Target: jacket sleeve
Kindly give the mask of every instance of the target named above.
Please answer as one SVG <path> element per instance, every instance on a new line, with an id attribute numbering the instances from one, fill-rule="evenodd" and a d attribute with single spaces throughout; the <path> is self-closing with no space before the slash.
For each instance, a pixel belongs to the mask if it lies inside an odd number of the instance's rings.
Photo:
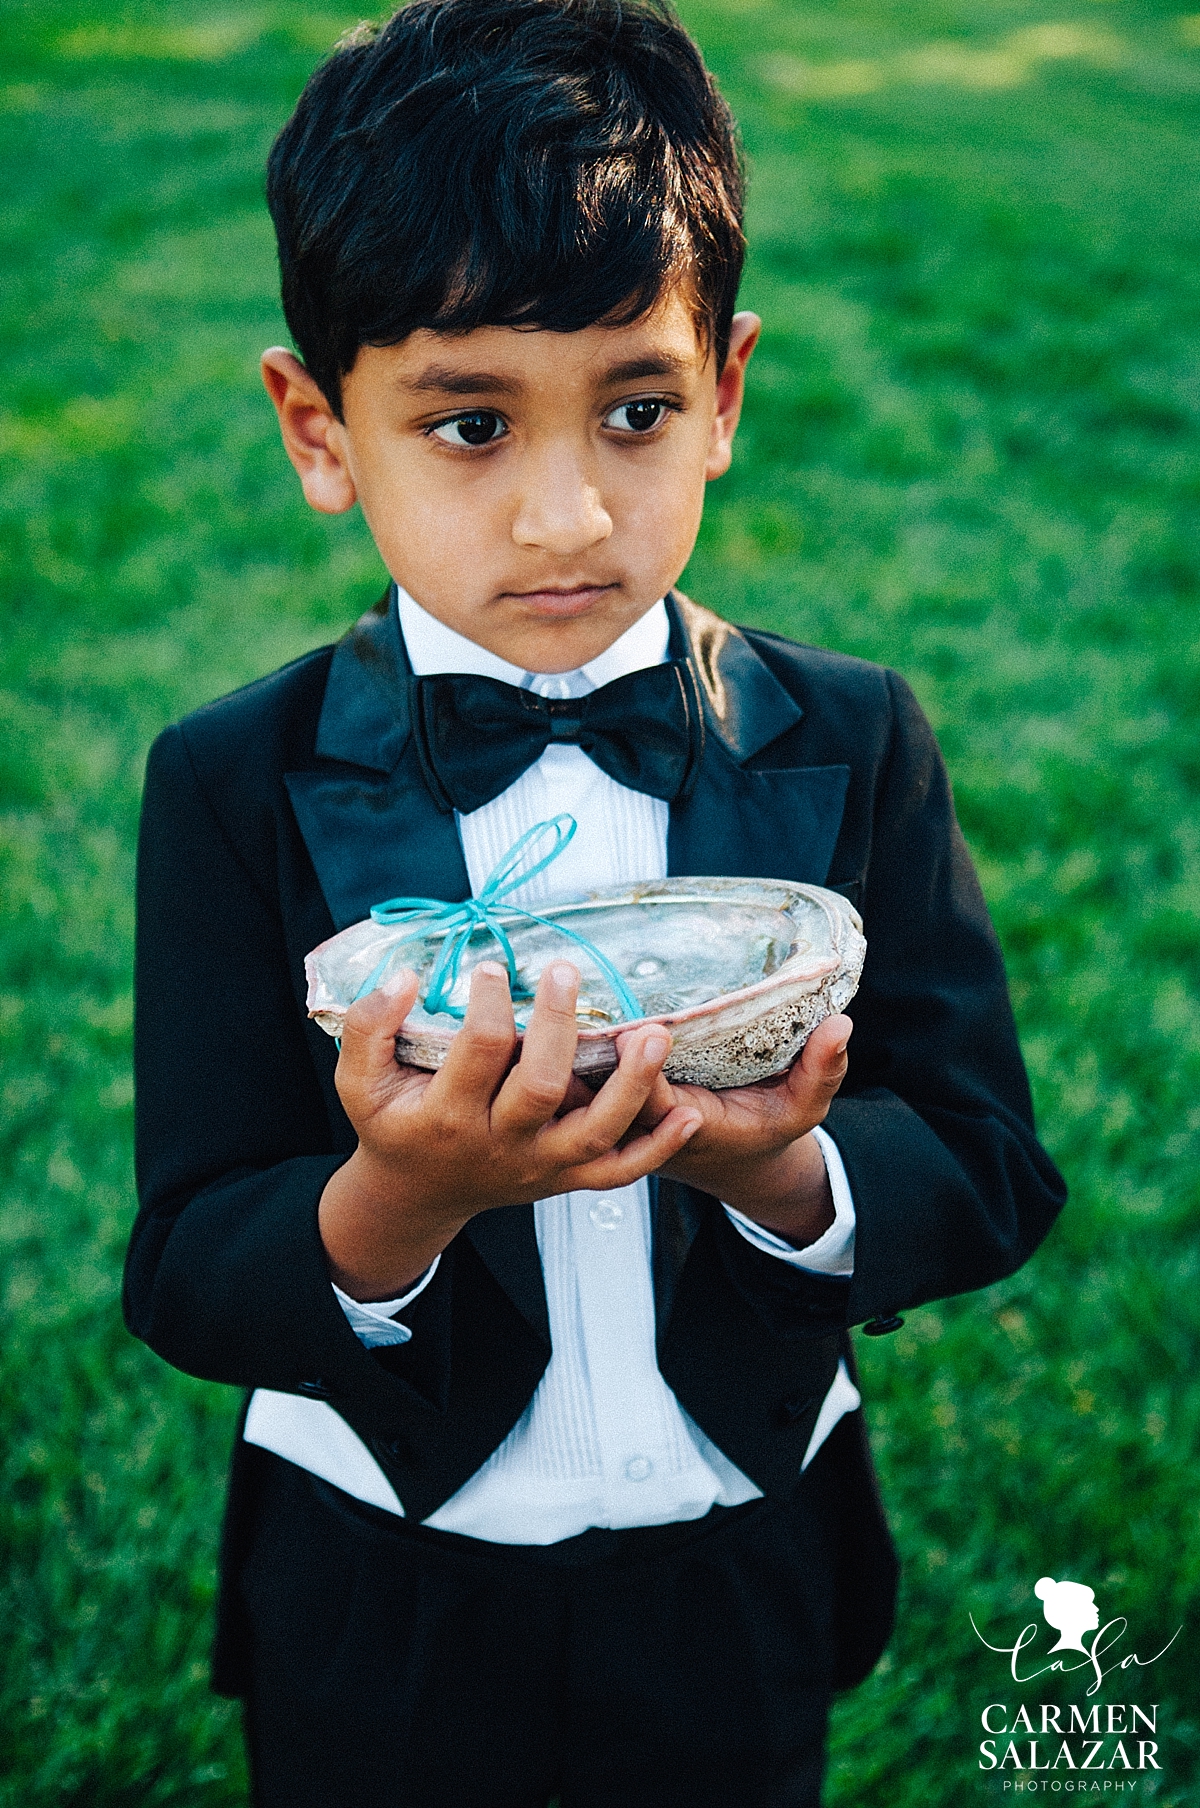
<path id="1" fill-rule="evenodd" d="M 857 1213 L 855 1264 L 849 1303 L 850 1323 L 986 1285 L 1016 1270 L 1044 1238 L 1065 1199 L 1065 1186 L 1034 1134 L 1030 1096 L 1009 1001 L 1000 950 L 955 814 L 945 767 L 931 730 L 905 681 L 889 673 L 895 723 L 877 797 L 862 903 L 868 948 L 862 986 L 849 1011 L 855 1023 L 847 1079 L 824 1124 L 842 1153 Z"/>
<path id="2" fill-rule="evenodd" d="M 182 730 L 172 727 L 157 740 L 149 759 L 139 842 L 135 1044 L 137 1170 L 140 1203 L 126 1263 L 124 1305 L 128 1327 L 173 1365 L 206 1379 L 328 1396 L 354 1393 L 368 1418 L 386 1419 L 396 1382 L 362 1346 L 333 1294 L 318 1230 L 317 1207 L 325 1184 L 355 1146 L 350 1125 L 333 1121 L 321 1088 L 288 961 L 278 908 L 255 883 L 198 783 Z"/>

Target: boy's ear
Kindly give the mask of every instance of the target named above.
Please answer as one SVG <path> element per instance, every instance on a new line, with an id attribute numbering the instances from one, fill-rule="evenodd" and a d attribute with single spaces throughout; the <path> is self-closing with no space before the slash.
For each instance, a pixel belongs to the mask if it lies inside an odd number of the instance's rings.
<path id="1" fill-rule="evenodd" d="M 260 366 L 264 384 L 277 411 L 285 450 L 300 478 L 306 500 L 317 511 L 331 513 L 345 512 L 356 502 L 356 488 L 350 467 L 346 432 L 323 393 L 302 363 L 284 347 L 272 347 L 263 353 Z"/>
<path id="2" fill-rule="evenodd" d="M 740 417 L 744 395 L 746 367 L 761 332 L 761 318 L 750 312 L 738 312 L 733 318 L 729 346 L 725 363 L 717 378 L 715 401 L 716 405 L 705 468 L 705 479 L 710 480 L 724 474 L 731 462 L 733 441 Z"/>

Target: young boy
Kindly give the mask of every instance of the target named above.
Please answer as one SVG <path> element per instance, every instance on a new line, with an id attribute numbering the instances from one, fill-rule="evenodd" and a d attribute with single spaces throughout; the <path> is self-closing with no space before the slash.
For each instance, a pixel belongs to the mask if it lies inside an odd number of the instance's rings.
<path id="1" fill-rule="evenodd" d="M 728 625 L 673 590 L 695 540 L 706 482 L 727 469 L 758 320 L 733 311 L 744 248 L 735 132 L 692 44 L 666 11 L 636 0 L 415 0 L 380 30 L 355 32 L 314 76 L 272 154 L 269 191 L 295 355 L 269 350 L 263 373 L 309 504 L 330 513 L 361 505 L 394 585 L 347 636 L 167 730 L 150 755 L 140 852 L 137 1056 L 141 1200 L 126 1276 L 130 1327 L 183 1370 L 254 1389 L 237 1449 L 226 1532 L 216 1686 L 245 1697 L 256 1802 L 293 1808 L 670 1808 L 819 1802 L 828 1697 L 868 1673 L 890 1631 L 896 1571 L 866 1452 L 847 1329 L 893 1330 L 898 1309 L 989 1283 L 1027 1258 L 1061 1206 L 1062 1184 L 1036 1142 L 1000 962 L 930 731 L 902 680 L 867 664 Z M 720 1095 L 664 1081 L 665 1033 L 631 1029 L 616 1072 L 593 1098 L 572 1081 L 577 972 L 565 958 L 544 974 L 519 1058 L 504 968 L 478 968 L 464 1025 L 438 1075 L 398 1067 L 393 1042 L 416 994 L 409 975 L 353 1006 L 340 1054 L 305 1014 L 305 952 L 397 892 L 461 901 L 529 827 L 567 810 L 579 823 L 574 843 L 517 901 L 674 873 L 771 875 L 835 886 L 862 909 L 870 951 L 853 1015 L 825 1022 L 783 1080 Z"/>

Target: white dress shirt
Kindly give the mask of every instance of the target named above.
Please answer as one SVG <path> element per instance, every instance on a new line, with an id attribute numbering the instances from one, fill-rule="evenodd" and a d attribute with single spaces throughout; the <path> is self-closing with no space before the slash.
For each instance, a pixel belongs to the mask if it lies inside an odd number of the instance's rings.
<path id="1" fill-rule="evenodd" d="M 510 1434 L 467 1482 L 423 1523 L 432 1527 L 499 1543 L 549 1544 L 596 1527 L 620 1528 L 687 1520 L 758 1497 L 761 1491 L 713 1444 L 683 1410 L 656 1367 L 648 1181 L 603 1192 L 578 1191 L 541 1200 L 533 1207 L 552 1337 L 552 1357 L 530 1403 Z M 553 865 L 512 895 L 527 908 L 604 885 L 665 877 L 668 804 L 608 778 L 576 745 L 552 745 L 505 792 L 480 809 L 457 818 L 471 887 L 475 894 L 517 838 L 533 825 L 567 811 L 578 824 L 576 835 Z M 524 673 L 436 620 L 400 591 L 400 623 L 415 673 L 465 672 L 491 676 L 549 697 L 578 696 L 666 658 L 670 622 L 661 600 L 596 660 L 571 673 L 547 675 Z M 251 1399 L 244 1436 L 365 1501 L 401 1515 L 404 1507 L 372 1454 L 333 1407 L 322 1401 L 259 1389 Z M 837 1145 L 817 1130 L 835 1204 L 835 1222 L 816 1242 L 800 1250 L 726 1205 L 735 1228 L 758 1248 L 792 1265 L 832 1274 L 852 1273 L 855 1214 Z M 363 1304 L 334 1288 L 352 1327 L 366 1347 L 408 1341 L 413 1333 L 395 1317 L 433 1279 L 437 1262 L 403 1298 Z M 840 1417 L 861 1402 L 842 1362 L 817 1418 L 802 1467 L 807 1465 Z"/>

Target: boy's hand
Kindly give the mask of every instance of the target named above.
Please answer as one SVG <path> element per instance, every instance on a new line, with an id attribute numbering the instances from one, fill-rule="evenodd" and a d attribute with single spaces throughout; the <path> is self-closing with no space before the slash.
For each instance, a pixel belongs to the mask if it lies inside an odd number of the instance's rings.
<path id="1" fill-rule="evenodd" d="M 822 1122 L 847 1070 L 846 1048 L 853 1026 L 849 1018 L 839 1014 L 822 1022 L 809 1038 L 801 1055 L 786 1074 L 754 1085 L 717 1092 L 690 1085 L 672 1085 L 660 1076 L 638 1121 L 645 1127 L 666 1120 L 666 1114 L 683 1106 L 700 1111 L 703 1123 L 684 1148 L 664 1161 L 661 1171 L 711 1194 L 801 1246 L 815 1240 L 834 1222 L 834 1209 L 823 1157 L 810 1131 Z"/>
<path id="2" fill-rule="evenodd" d="M 467 1015 L 441 1069 L 435 1074 L 397 1065 L 394 1040 L 416 999 L 417 977 L 409 972 L 352 1006 L 346 1017 L 336 1078 L 339 1095 L 359 1138 L 359 1149 L 328 1183 L 321 1201 L 318 1221 L 335 1282 L 357 1299 L 394 1297 L 409 1288 L 469 1219 L 482 1211 L 570 1191 L 623 1187 L 669 1162 L 702 1124 L 702 1113 L 690 1102 L 659 1099 L 653 1124 L 629 1134 L 661 1076 L 671 1037 L 652 1024 L 623 1038 L 618 1067 L 588 1104 L 558 1115 L 570 1090 L 577 1037 L 575 1010 L 579 973 L 567 962 L 554 962 L 543 974 L 517 1063 L 512 1063 L 518 1042 L 505 968 L 485 961 L 473 971 Z"/>

